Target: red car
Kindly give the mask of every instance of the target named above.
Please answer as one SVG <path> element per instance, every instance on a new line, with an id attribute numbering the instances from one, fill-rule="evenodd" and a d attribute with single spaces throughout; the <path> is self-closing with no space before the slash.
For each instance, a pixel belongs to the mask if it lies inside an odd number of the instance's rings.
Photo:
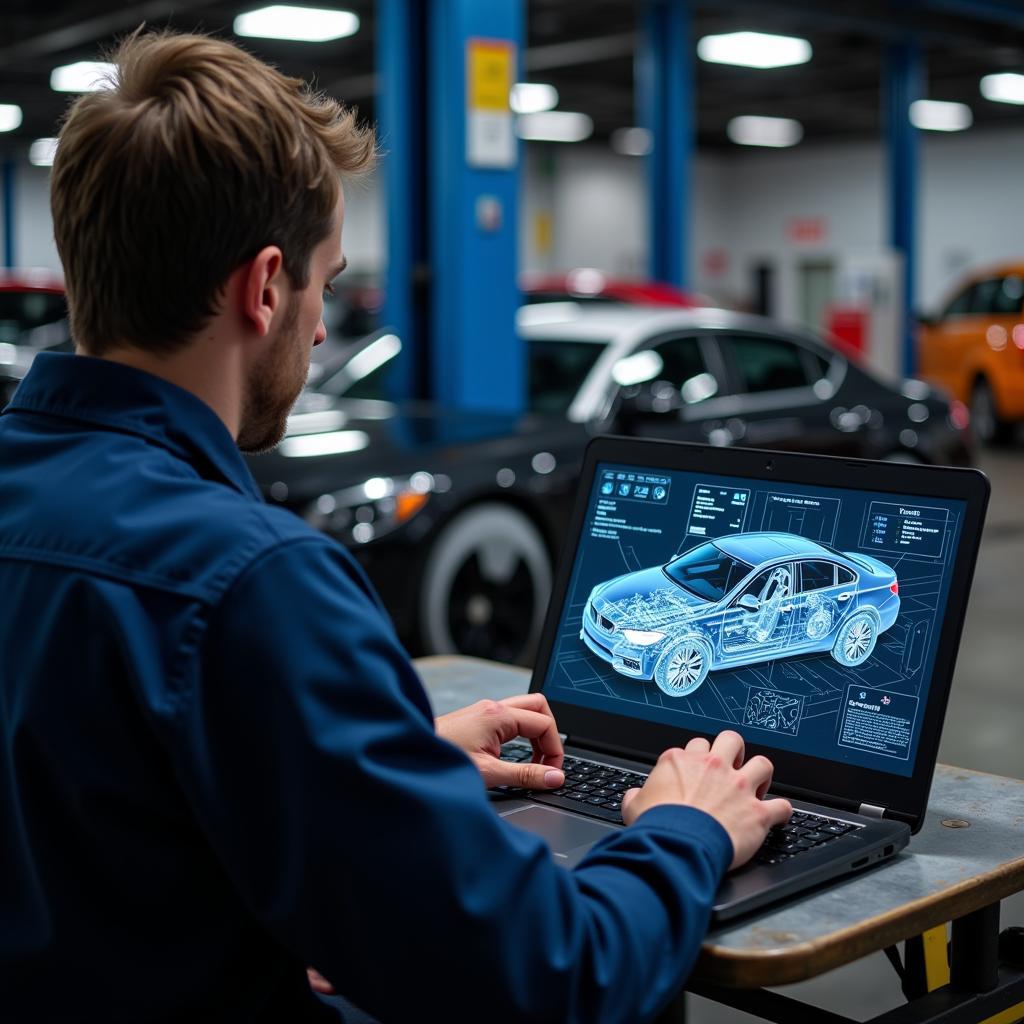
<path id="1" fill-rule="evenodd" d="M 68 324 L 64 285 L 60 276 L 46 269 L 0 270 L 0 407 L 5 405 L 37 352 L 44 349 L 70 350 L 72 346 Z"/>
<path id="2" fill-rule="evenodd" d="M 520 286 L 526 303 L 532 304 L 541 302 L 564 301 L 635 304 L 691 308 L 712 305 L 706 296 L 688 292 L 670 285 L 653 281 L 626 280 L 608 277 L 604 272 L 594 268 L 579 268 L 566 273 L 552 274 L 524 273 L 520 278 Z"/>

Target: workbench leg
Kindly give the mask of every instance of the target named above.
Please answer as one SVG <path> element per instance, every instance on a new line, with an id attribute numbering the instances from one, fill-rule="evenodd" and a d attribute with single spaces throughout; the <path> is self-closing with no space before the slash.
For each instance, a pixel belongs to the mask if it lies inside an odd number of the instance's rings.
<path id="1" fill-rule="evenodd" d="M 1000 904 L 997 902 L 953 921 L 952 926 L 951 971 L 950 981 L 953 988 L 973 992 L 987 992 L 995 988 L 998 983 L 998 949 Z"/>
<path id="2" fill-rule="evenodd" d="M 950 980 L 946 926 L 941 925 L 906 940 L 901 981 L 903 993 L 908 1000 L 913 1000 L 948 984 Z"/>

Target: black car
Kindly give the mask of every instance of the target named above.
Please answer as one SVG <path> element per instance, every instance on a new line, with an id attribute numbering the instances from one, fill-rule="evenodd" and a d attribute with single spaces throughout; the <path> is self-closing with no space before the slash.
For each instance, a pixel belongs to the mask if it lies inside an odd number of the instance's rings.
<path id="1" fill-rule="evenodd" d="M 943 464 L 969 464 L 964 421 L 954 422 L 956 407 L 917 380 L 890 388 L 811 336 L 787 331 L 767 320 L 712 310 L 581 309 L 560 305 L 525 307 L 519 321 L 529 360 L 529 412 L 519 417 L 451 413 L 428 405 L 396 405 L 386 401 L 387 375 L 402 345 L 394 335 L 383 331 L 354 346 L 303 395 L 290 421 L 289 434 L 276 453 L 251 458 L 250 465 L 269 500 L 286 505 L 351 549 L 381 592 L 409 649 L 415 653 L 463 653 L 517 662 L 529 658 L 537 639 L 586 441 L 597 432 Z"/>

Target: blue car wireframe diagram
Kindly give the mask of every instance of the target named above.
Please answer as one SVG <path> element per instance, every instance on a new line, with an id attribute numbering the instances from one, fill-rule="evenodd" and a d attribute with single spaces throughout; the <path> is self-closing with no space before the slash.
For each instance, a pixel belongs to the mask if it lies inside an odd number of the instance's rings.
<path id="1" fill-rule="evenodd" d="M 697 545 L 666 563 L 613 578 L 594 587 L 585 606 L 580 637 L 589 649 L 625 676 L 654 681 L 662 692 L 677 698 L 697 691 L 711 671 L 811 653 L 828 652 L 841 666 L 856 667 L 870 658 L 879 635 L 895 623 L 900 605 L 898 580 L 894 569 L 869 555 L 841 551 L 794 534 L 777 532 L 752 532 L 723 537 Z"/>

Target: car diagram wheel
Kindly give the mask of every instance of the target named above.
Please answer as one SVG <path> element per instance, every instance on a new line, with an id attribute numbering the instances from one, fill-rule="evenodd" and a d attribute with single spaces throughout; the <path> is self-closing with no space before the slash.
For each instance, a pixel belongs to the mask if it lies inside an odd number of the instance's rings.
<path id="1" fill-rule="evenodd" d="M 492 502 L 472 507 L 455 516 L 440 532 L 427 557 L 420 593 L 420 631 L 426 654 L 459 654 L 522 664 L 534 655 L 552 585 L 551 561 L 541 534 L 525 514 L 508 505 Z"/>
<path id="2" fill-rule="evenodd" d="M 694 692 L 706 678 L 711 664 L 711 649 L 705 642 L 697 638 L 687 638 L 668 648 L 660 658 L 655 668 L 654 680 L 661 691 L 672 697 L 682 697 Z"/>
<path id="3" fill-rule="evenodd" d="M 999 416 L 997 404 L 991 386 L 985 378 L 979 378 L 974 384 L 971 394 L 970 421 L 975 437 L 980 444 L 993 445 L 1006 442 L 1009 438 L 1011 426 Z"/>
<path id="4" fill-rule="evenodd" d="M 850 667 L 862 664 L 873 652 L 878 634 L 876 623 L 872 615 L 867 612 L 858 612 L 850 617 L 840 630 L 832 650 L 832 655 L 836 661 L 845 666 Z"/>

